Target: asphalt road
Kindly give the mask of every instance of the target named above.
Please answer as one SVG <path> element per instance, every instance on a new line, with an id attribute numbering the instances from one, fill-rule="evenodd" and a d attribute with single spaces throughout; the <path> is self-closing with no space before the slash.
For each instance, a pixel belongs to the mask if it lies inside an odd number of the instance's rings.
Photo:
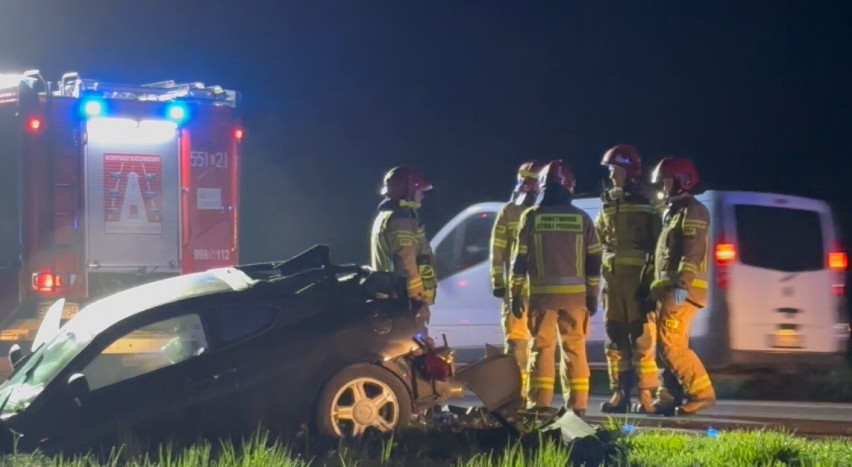
<path id="1" fill-rule="evenodd" d="M 836 436 L 852 438 L 852 403 L 820 403 L 719 400 L 713 407 L 693 416 L 669 417 L 633 414 L 616 415 L 603 413 L 599 410 L 600 404 L 609 398 L 600 396 L 591 396 L 585 420 L 594 425 L 601 423 L 612 417 L 623 425 L 630 425 L 639 430 L 658 428 L 703 431 L 714 429 L 718 431 L 735 430 L 782 429 L 786 431 L 805 436 Z M 452 401 L 452 405 L 468 406 L 480 406 L 481 402 L 474 395 L 468 395 L 463 398 Z M 553 405 L 558 407 L 562 405 L 562 397 L 556 396 Z"/>

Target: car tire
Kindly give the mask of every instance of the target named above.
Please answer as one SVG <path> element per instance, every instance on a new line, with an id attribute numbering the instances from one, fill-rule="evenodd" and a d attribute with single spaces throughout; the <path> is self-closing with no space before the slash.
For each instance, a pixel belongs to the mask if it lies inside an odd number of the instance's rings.
<path id="1" fill-rule="evenodd" d="M 376 365 L 363 363 L 350 366 L 344 369 L 331 378 L 322 389 L 317 400 L 315 416 L 316 426 L 320 434 L 340 438 L 354 438 L 361 437 L 369 430 L 387 433 L 407 425 L 410 421 L 412 413 L 411 395 L 406 387 L 398 377 L 389 371 Z"/>

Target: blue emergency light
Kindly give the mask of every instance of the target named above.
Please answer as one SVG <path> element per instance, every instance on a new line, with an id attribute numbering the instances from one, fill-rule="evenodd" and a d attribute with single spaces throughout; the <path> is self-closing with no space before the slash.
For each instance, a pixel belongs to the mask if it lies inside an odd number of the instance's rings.
<path id="1" fill-rule="evenodd" d="M 188 107 L 184 104 L 180 102 L 171 102 L 166 108 L 166 117 L 176 123 L 180 125 L 188 119 L 189 113 Z"/>
<path id="2" fill-rule="evenodd" d="M 84 115 L 89 118 L 99 116 L 105 113 L 106 103 L 102 100 L 97 98 L 89 98 L 82 102 L 81 108 Z"/>

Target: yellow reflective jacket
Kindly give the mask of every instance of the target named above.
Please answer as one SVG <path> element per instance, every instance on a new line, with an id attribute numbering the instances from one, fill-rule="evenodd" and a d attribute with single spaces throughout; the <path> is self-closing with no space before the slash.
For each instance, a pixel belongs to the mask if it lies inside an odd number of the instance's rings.
<path id="1" fill-rule="evenodd" d="M 596 219 L 595 225 L 603 247 L 602 263 L 604 269 L 612 273 L 617 273 L 619 265 L 645 267 L 644 273 L 648 280 L 647 287 L 653 278 L 653 261 L 651 261 L 662 228 L 661 221 L 663 205 L 641 186 L 633 186 L 626 189 L 613 188 L 602 194 L 602 208 Z"/>
<path id="2" fill-rule="evenodd" d="M 513 251 L 513 294 L 528 281 L 530 299 L 557 307 L 569 304 L 566 300 L 573 296 L 597 296 L 600 283 L 600 257 L 602 249 L 591 218 L 585 211 L 569 204 L 560 204 L 545 206 L 534 206 L 523 212 L 520 221 L 518 240 Z"/>
<path id="3" fill-rule="evenodd" d="M 512 250 L 517 238 L 519 222 L 521 215 L 530 206 L 520 205 L 510 202 L 503 206 L 498 213 L 491 233 L 490 246 L 491 281 L 492 288 L 506 288 L 510 274 Z"/>
<path id="4" fill-rule="evenodd" d="M 663 229 L 657 243 L 655 257 L 655 279 L 652 285 L 652 291 L 676 287 L 688 290 L 688 299 L 701 307 L 706 306 L 707 294 L 707 259 L 710 218 L 707 207 L 690 194 L 682 198 L 670 201 L 663 217 Z"/>
<path id="5" fill-rule="evenodd" d="M 416 210 L 400 205 L 399 201 L 387 200 L 380 205 L 378 213 L 373 223 L 371 239 L 371 257 L 372 269 L 393 272 L 406 278 L 408 294 L 410 298 L 433 304 L 436 296 L 437 284 L 434 256 L 423 226 L 420 221 Z"/>

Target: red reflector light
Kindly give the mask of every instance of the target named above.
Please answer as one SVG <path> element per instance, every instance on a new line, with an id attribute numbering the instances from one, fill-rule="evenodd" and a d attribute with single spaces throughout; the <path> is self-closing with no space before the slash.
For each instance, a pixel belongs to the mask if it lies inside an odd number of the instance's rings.
<path id="1" fill-rule="evenodd" d="M 242 139 L 244 135 L 244 131 L 241 129 L 236 129 L 234 132 L 234 136 L 237 140 L 241 140 Z"/>
<path id="2" fill-rule="evenodd" d="M 721 243 L 716 245 L 715 252 L 715 258 L 717 263 L 722 264 L 731 262 L 736 259 L 736 247 L 734 244 L 726 243 Z"/>
<path id="3" fill-rule="evenodd" d="M 841 284 L 836 284 L 832 286 L 832 288 L 834 296 L 839 297 L 841 297 L 845 295 L 845 285 Z"/>
<path id="4" fill-rule="evenodd" d="M 426 377 L 437 380 L 445 380 L 450 374 L 450 366 L 448 362 L 435 353 L 427 352 L 421 358 L 421 367 L 423 372 Z"/>
<path id="5" fill-rule="evenodd" d="M 846 270 L 848 267 L 848 255 L 844 252 L 830 252 L 828 258 L 829 268 L 833 270 Z"/>
<path id="6" fill-rule="evenodd" d="M 34 290 L 41 292 L 51 292 L 63 287 L 63 280 L 61 275 L 52 273 L 48 271 L 43 271 L 38 273 L 34 273 L 32 283 Z"/>
<path id="7" fill-rule="evenodd" d="M 42 123 L 40 119 L 36 117 L 31 117 L 27 124 L 27 129 L 32 132 L 35 132 L 42 128 Z"/>

